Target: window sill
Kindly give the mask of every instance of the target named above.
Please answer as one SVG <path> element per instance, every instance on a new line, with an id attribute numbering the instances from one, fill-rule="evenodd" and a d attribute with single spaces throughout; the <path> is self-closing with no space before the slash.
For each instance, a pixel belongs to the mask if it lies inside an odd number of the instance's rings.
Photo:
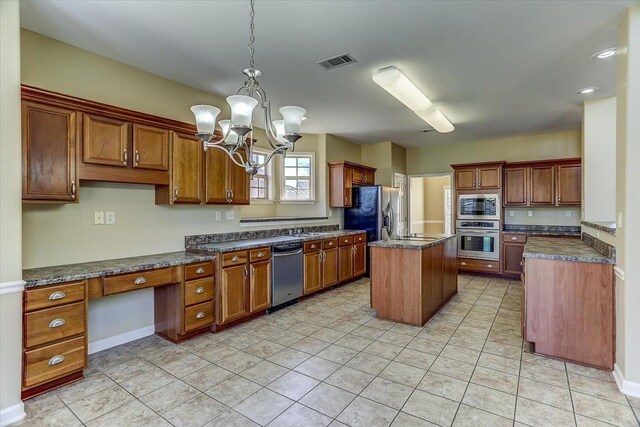
<path id="1" fill-rule="evenodd" d="M 257 204 L 274 204 L 275 202 L 274 200 L 262 199 L 250 199 L 250 205 Z"/>
<path id="2" fill-rule="evenodd" d="M 316 200 L 281 200 L 277 203 L 284 204 L 297 204 L 304 205 L 302 204 L 312 205 L 316 203 Z"/>

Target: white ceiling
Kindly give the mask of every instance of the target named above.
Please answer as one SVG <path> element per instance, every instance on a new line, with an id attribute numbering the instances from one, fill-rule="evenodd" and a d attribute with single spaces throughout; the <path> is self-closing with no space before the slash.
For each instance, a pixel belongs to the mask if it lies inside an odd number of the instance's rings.
<path id="1" fill-rule="evenodd" d="M 264 71 L 260 81 L 277 110 L 282 104 L 306 106 L 310 119 L 304 122 L 303 132 L 330 133 L 363 142 L 391 140 L 408 147 L 579 127 L 583 97 L 575 92 L 585 86 L 600 86 L 595 98 L 615 95 L 615 60 L 597 61 L 590 59 L 594 52 L 615 45 L 617 27 L 625 9 L 635 1 L 376 1 L 355 0 L 333 1 L 256 1 L 256 67 Z M 92 1 L 21 1 L 21 22 L 25 28 L 191 86 L 224 96 L 235 93 L 244 80 L 241 71 L 249 63 L 247 50 L 249 1 Z M 394 64 L 428 95 L 457 127 L 451 134 L 419 133 L 427 124 L 372 82 L 371 76 L 376 70 Z M 315 62 L 348 51 L 359 62 L 326 72 Z"/>

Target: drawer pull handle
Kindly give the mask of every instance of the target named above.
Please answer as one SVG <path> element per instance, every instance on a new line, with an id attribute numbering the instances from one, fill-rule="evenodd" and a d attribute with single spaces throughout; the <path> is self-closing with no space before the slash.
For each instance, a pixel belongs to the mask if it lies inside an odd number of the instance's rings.
<path id="1" fill-rule="evenodd" d="M 233 262 L 237 262 L 239 259 L 239 257 L 238 256 L 234 256 L 231 261 Z"/>
<path id="2" fill-rule="evenodd" d="M 205 313 L 202 311 L 201 311 L 197 313 L 196 316 L 197 319 L 201 319 L 205 317 Z"/>
<path id="3" fill-rule="evenodd" d="M 195 291 L 196 294 L 203 294 L 205 292 L 205 288 L 203 287 L 198 287 Z"/>
<path id="4" fill-rule="evenodd" d="M 459 264 L 463 265 L 467 265 L 467 263 L 466 262 L 462 262 Z"/>
<path id="5" fill-rule="evenodd" d="M 56 318 L 49 323 L 49 328 L 56 328 L 62 326 L 66 323 L 64 319 L 60 318 Z"/>
<path id="6" fill-rule="evenodd" d="M 48 360 L 48 364 L 49 366 L 53 366 L 62 363 L 65 359 L 66 358 L 62 355 L 57 355 Z"/>
<path id="7" fill-rule="evenodd" d="M 203 274 L 205 271 L 206 270 L 202 267 L 199 267 L 196 271 L 197 274 Z"/>
<path id="8" fill-rule="evenodd" d="M 311 248 L 313 249 L 317 246 L 314 244 L 310 246 L 312 247 Z"/>
<path id="9" fill-rule="evenodd" d="M 518 240 L 518 238 L 514 236 L 512 237 L 511 238 L 512 241 Z"/>
<path id="10" fill-rule="evenodd" d="M 493 264 L 487 264 L 488 269 L 489 268 L 493 268 Z"/>
<path id="11" fill-rule="evenodd" d="M 333 242 L 329 242 L 329 246 L 333 246 Z"/>
<path id="12" fill-rule="evenodd" d="M 259 252 L 257 255 L 258 258 L 264 257 L 264 253 L 263 252 Z"/>
<path id="13" fill-rule="evenodd" d="M 137 285 L 145 284 L 146 283 L 146 279 L 143 277 L 139 277 L 135 279 L 134 284 Z"/>
<path id="14" fill-rule="evenodd" d="M 66 297 L 66 294 L 62 291 L 56 291 L 52 293 L 51 293 L 48 298 L 51 301 L 62 299 Z"/>

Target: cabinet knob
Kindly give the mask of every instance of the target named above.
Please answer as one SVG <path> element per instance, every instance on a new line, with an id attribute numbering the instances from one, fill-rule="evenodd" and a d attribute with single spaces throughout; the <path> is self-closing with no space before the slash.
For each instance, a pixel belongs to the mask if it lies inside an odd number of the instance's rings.
<path id="1" fill-rule="evenodd" d="M 238 256 L 234 256 L 233 258 L 232 256 L 232 262 L 236 262 L 240 259 L 239 258 Z"/>
<path id="2" fill-rule="evenodd" d="M 518 238 L 514 236 L 512 237 L 511 238 L 512 241 L 518 240 Z"/>
<path id="3" fill-rule="evenodd" d="M 264 253 L 263 252 L 259 252 L 257 255 L 258 258 L 264 257 Z"/>
<path id="4" fill-rule="evenodd" d="M 56 355 L 49 359 L 48 364 L 49 366 L 53 366 L 63 362 L 65 359 L 66 358 L 62 355 Z"/>
<path id="5" fill-rule="evenodd" d="M 51 293 L 48 298 L 51 301 L 62 299 L 66 297 L 66 294 L 62 291 L 56 291 L 52 293 Z"/>
<path id="6" fill-rule="evenodd" d="M 135 161 L 136 165 L 138 164 L 140 160 L 140 156 L 138 150 L 136 150 L 135 153 Z"/>
<path id="7" fill-rule="evenodd" d="M 201 311 L 197 313 L 195 317 L 197 318 L 195 319 L 201 319 L 205 317 L 205 313 L 202 311 Z"/>
<path id="8" fill-rule="evenodd" d="M 203 294 L 205 292 L 205 288 L 203 287 L 198 287 L 195 291 L 196 294 Z"/>
<path id="9" fill-rule="evenodd" d="M 123 154 L 123 162 L 126 166 L 128 160 L 128 156 L 127 149 L 124 149 Z"/>
<path id="10" fill-rule="evenodd" d="M 494 267 L 493 264 L 487 264 L 488 269 L 489 268 L 493 268 Z"/>
<path id="11" fill-rule="evenodd" d="M 48 328 L 56 328 L 62 326 L 66 323 L 64 319 L 60 318 L 56 318 L 51 321 L 48 326 L 50 327 Z"/>
<path id="12" fill-rule="evenodd" d="M 135 285 L 139 285 L 147 283 L 146 282 L 146 278 L 145 278 L 141 276 L 141 277 L 136 278 L 134 282 Z"/>

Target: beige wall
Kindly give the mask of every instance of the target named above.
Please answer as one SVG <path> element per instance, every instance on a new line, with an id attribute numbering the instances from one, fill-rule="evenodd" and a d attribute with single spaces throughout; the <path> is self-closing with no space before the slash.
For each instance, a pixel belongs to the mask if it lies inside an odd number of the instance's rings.
<path id="1" fill-rule="evenodd" d="M 583 177 L 583 218 L 587 221 L 607 221 L 616 222 L 616 178 L 615 174 L 616 162 L 616 97 L 585 101 L 583 110 L 582 137 L 583 165 L 582 171 Z"/>
<path id="2" fill-rule="evenodd" d="M 406 174 L 406 148 L 400 146 L 390 141 L 386 141 L 373 144 L 368 144 L 362 145 L 362 155 L 361 153 L 362 164 L 376 168 L 375 179 L 375 183 L 380 185 L 392 187 L 394 183 L 394 173 Z"/>
<path id="3" fill-rule="evenodd" d="M 416 148 L 408 148 L 407 153 L 407 174 L 412 175 L 435 173 L 447 173 L 451 172 L 450 164 L 501 160 L 510 161 L 515 161 L 577 157 L 581 156 L 581 142 L 580 131 L 576 130 L 532 135 L 515 136 L 506 138 L 490 139 L 447 145 L 435 145 Z"/>
<path id="4" fill-rule="evenodd" d="M 359 163 L 362 161 L 361 156 L 361 145 L 327 133 L 326 138 L 326 157 L 328 162 L 335 161 L 349 161 Z"/>
<path id="5" fill-rule="evenodd" d="M 555 225 L 580 226 L 581 218 L 581 208 L 576 208 L 566 207 L 564 208 L 535 208 L 531 209 L 523 208 L 505 208 L 504 219 L 506 224 L 537 225 L 541 224 L 546 225 Z M 533 216 L 529 217 L 527 213 L 531 211 Z M 570 217 L 565 216 L 569 212 Z M 513 216 L 510 215 L 513 211 Z"/>
<path id="6" fill-rule="evenodd" d="M 0 187 L 0 371 L 0 426 L 24 417 L 23 405 L 20 399 L 21 383 L 22 308 L 21 233 L 21 177 L 20 77 L 20 54 L 19 3 L 13 0 L 0 1 Z"/>

